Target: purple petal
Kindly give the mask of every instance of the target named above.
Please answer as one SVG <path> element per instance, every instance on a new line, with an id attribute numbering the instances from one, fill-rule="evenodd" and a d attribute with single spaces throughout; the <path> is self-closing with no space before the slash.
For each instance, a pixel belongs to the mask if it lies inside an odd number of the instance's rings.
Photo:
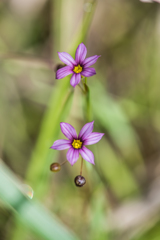
<path id="1" fill-rule="evenodd" d="M 72 166 L 78 159 L 79 157 L 79 150 L 75 149 L 72 147 L 68 150 L 68 151 L 66 156 L 68 161 L 69 161 Z"/>
<path id="2" fill-rule="evenodd" d="M 90 133 L 91 135 L 92 130 L 93 132 L 93 127 L 94 121 L 93 121 L 91 122 L 90 122 L 84 125 L 81 130 L 79 134 L 78 139 L 82 139 L 84 141 L 87 137 Z"/>
<path id="3" fill-rule="evenodd" d="M 100 141 L 100 140 L 104 134 L 104 133 L 93 132 L 89 135 L 88 136 L 85 140 L 84 143 L 84 145 L 91 145 L 96 143 Z"/>
<path id="4" fill-rule="evenodd" d="M 88 67 L 96 63 L 96 62 L 100 56 L 101 55 L 94 55 L 94 56 L 87 58 L 83 61 L 83 64 L 84 68 Z"/>
<path id="5" fill-rule="evenodd" d="M 70 83 L 74 88 L 78 83 L 79 85 L 79 83 L 81 80 L 81 74 L 79 73 L 76 74 L 74 73 L 71 78 Z"/>
<path id="6" fill-rule="evenodd" d="M 72 145 L 71 146 L 72 141 L 71 140 L 67 140 L 62 139 L 55 141 L 51 147 L 53 149 L 58 150 L 62 150 L 70 148 Z"/>
<path id="7" fill-rule="evenodd" d="M 85 160 L 93 164 L 95 164 L 94 161 L 94 154 L 92 153 L 93 152 L 88 149 L 88 147 L 87 149 L 84 145 L 83 148 L 79 150 L 79 152 L 84 160 Z"/>
<path id="8" fill-rule="evenodd" d="M 88 77 L 92 76 L 96 74 L 96 72 L 94 68 L 84 68 L 82 72 L 81 73 L 82 76 Z"/>
<path id="9" fill-rule="evenodd" d="M 62 133 L 70 140 L 77 139 L 77 135 L 76 131 L 73 126 L 67 123 L 63 122 L 61 122 L 60 125 Z"/>
<path id="10" fill-rule="evenodd" d="M 56 79 L 61 79 L 67 76 L 68 75 L 73 73 L 72 68 L 69 66 L 65 66 L 65 67 L 58 69 L 56 73 Z"/>
<path id="11" fill-rule="evenodd" d="M 77 64 L 80 63 L 82 63 L 84 60 L 87 54 L 87 49 L 83 43 L 81 43 L 77 48 L 75 56 L 75 61 L 76 59 Z"/>
<path id="12" fill-rule="evenodd" d="M 64 52 L 58 52 L 59 57 L 62 62 L 71 67 L 72 67 L 77 64 L 76 63 L 75 61 L 68 53 Z"/>

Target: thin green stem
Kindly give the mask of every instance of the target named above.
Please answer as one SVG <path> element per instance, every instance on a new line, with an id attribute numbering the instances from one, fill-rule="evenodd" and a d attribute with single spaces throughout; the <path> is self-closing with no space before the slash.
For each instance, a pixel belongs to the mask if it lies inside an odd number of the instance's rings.
<path id="1" fill-rule="evenodd" d="M 87 121 L 91 121 L 92 115 L 91 111 L 90 96 L 90 91 L 88 85 L 86 83 L 87 80 L 85 78 L 85 82 L 83 83 L 85 91 L 85 119 L 86 117 Z"/>
<path id="2" fill-rule="evenodd" d="M 60 164 L 62 166 L 63 165 L 67 162 L 69 161 L 66 160 L 64 161 Z"/>
<path id="3" fill-rule="evenodd" d="M 81 167 L 80 174 L 82 177 L 82 173 L 83 163 L 83 158 L 81 158 Z"/>
<path id="4" fill-rule="evenodd" d="M 82 88 L 80 84 L 78 84 L 78 87 L 83 91 L 81 92 L 85 93 L 84 89 Z"/>

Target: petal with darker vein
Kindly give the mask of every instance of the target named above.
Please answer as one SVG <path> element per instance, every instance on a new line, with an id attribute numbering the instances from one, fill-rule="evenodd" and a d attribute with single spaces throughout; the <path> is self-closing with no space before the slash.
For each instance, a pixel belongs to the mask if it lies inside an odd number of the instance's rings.
<path id="1" fill-rule="evenodd" d="M 82 72 L 81 73 L 82 76 L 88 77 L 92 76 L 96 74 L 96 72 L 94 68 L 84 68 Z"/>
<path id="2" fill-rule="evenodd" d="M 84 160 L 85 160 L 93 164 L 95 164 L 94 161 L 94 154 L 92 153 L 93 152 L 88 149 L 88 147 L 87 149 L 84 145 L 83 148 L 79 150 L 79 152 Z"/>
<path id="3" fill-rule="evenodd" d="M 68 150 L 68 151 L 66 156 L 68 161 L 69 161 L 72 166 L 78 159 L 79 157 L 79 150 L 75 149 L 72 147 Z"/>
<path id="4" fill-rule="evenodd" d="M 61 140 L 56 140 L 51 147 L 53 149 L 58 150 L 62 150 L 70 148 L 72 145 L 71 146 L 72 141 L 71 140 L 59 139 Z"/>
<path id="5" fill-rule="evenodd" d="M 87 49 L 83 43 L 81 43 L 77 48 L 75 56 L 75 59 L 77 63 L 78 64 L 83 62 L 87 54 Z"/>
<path id="6" fill-rule="evenodd" d="M 84 60 L 83 63 L 84 68 L 88 67 L 96 63 L 96 62 L 100 56 L 101 55 L 96 55 L 89 57 Z"/>
<path id="7" fill-rule="evenodd" d="M 85 138 L 84 143 L 84 145 L 91 145 L 96 143 L 99 142 L 104 134 L 105 133 L 92 132 L 91 134 L 86 137 L 88 138 Z"/>
<path id="8" fill-rule="evenodd" d="M 91 135 L 92 130 L 93 132 L 93 127 L 94 121 L 93 121 L 91 122 L 90 122 L 84 125 L 81 130 L 79 134 L 78 139 L 82 139 L 84 141 L 87 137 L 90 133 Z"/>
<path id="9" fill-rule="evenodd" d="M 61 122 L 60 125 L 62 133 L 70 140 L 77 139 L 77 135 L 76 131 L 73 126 L 67 123 L 63 122 Z"/>
<path id="10" fill-rule="evenodd" d="M 70 84 L 74 87 L 79 84 L 79 83 L 81 80 L 81 74 L 79 73 L 76 74 L 76 73 L 72 75 L 70 82 Z"/>
<path id="11" fill-rule="evenodd" d="M 71 55 L 65 52 L 58 52 L 59 57 L 62 62 L 69 66 L 73 68 L 74 66 L 75 64 L 76 66 L 76 63 L 74 59 L 70 56 Z"/>
<path id="12" fill-rule="evenodd" d="M 69 75 L 70 74 L 74 73 L 73 72 L 72 68 L 69 66 L 65 66 L 65 67 L 58 69 L 56 73 L 56 79 L 61 79 Z"/>

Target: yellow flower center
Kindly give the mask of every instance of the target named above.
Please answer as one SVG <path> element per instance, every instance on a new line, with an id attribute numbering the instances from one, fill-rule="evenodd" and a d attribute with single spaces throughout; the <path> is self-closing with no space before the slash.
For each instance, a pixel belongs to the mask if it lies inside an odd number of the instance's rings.
<path id="1" fill-rule="evenodd" d="M 72 146 L 76 149 L 80 149 L 82 145 L 82 142 L 80 140 L 76 140 L 74 139 L 73 143 L 72 141 Z"/>
<path id="2" fill-rule="evenodd" d="M 79 64 L 78 66 L 75 66 L 73 70 L 75 73 L 79 73 L 82 72 L 82 68 Z"/>

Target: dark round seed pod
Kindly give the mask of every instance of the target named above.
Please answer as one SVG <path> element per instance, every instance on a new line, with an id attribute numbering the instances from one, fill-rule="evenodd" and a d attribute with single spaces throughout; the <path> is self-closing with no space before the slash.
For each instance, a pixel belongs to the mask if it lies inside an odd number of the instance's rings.
<path id="1" fill-rule="evenodd" d="M 86 182 L 85 178 L 83 176 L 79 175 L 75 177 L 74 181 L 76 186 L 78 187 L 82 187 Z"/>
<path id="2" fill-rule="evenodd" d="M 52 163 L 50 166 L 50 170 L 53 172 L 57 172 L 61 170 L 61 167 L 59 163 Z"/>

